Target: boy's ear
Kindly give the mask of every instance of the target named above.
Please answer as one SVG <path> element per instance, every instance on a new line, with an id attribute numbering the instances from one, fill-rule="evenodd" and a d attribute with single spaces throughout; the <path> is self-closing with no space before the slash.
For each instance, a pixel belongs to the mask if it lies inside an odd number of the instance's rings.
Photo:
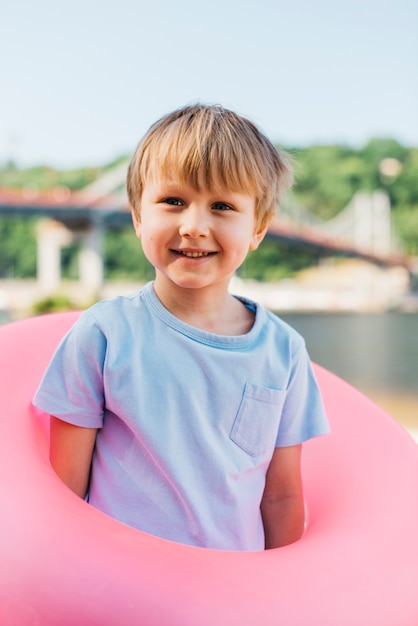
<path id="1" fill-rule="evenodd" d="M 132 208 L 131 210 L 131 214 L 134 228 L 136 236 L 140 239 L 141 237 L 141 224 L 140 220 Z"/>
<path id="2" fill-rule="evenodd" d="M 266 225 L 265 225 L 261 228 L 253 233 L 250 243 L 249 248 L 250 251 L 253 251 L 257 249 L 263 240 L 267 232 L 270 221 L 269 219 Z"/>

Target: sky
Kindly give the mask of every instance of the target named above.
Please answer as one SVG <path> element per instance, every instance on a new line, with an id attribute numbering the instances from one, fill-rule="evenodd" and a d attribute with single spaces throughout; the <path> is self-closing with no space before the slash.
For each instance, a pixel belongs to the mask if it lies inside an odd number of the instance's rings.
<path id="1" fill-rule="evenodd" d="M 290 147 L 341 142 L 358 148 L 374 137 L 391 137 L 408 146 L 418 146 L 418 1 L 412 0 L 193 0 L 4 0 L 0 12 L 0 166 L 11 159 L 20 166 L 45 165 L 62 168 L 103 165 L 123 154 L 130 155 L 148 126 L 167 112 L 193 102 L 218 103 L 253 119 L 275 143 Z"/>

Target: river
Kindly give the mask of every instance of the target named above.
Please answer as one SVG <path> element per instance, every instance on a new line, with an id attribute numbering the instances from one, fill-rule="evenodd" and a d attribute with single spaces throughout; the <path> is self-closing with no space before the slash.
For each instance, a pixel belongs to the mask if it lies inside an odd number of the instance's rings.
<path id="1" fill-rule="evenodd" d="M 279 314 L 281 318 L 290 324 L 304 336 L 312 360 L 333 372 L 363 392 L 411 432 L 414 436 L 418 437 L 418 313 L 394 313 L 373 314 L 339 313 L 305 313 Z"/>

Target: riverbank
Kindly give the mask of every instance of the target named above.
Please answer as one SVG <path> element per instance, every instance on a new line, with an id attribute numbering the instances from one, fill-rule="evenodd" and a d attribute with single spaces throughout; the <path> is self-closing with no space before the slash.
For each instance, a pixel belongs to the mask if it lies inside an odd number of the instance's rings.
<path id="1" fill-rule="evenodd" d="M 390 310 L 405 310 L 418 311 L 418 295 L 409 293 L 409 274 L 404 268 L 382 268 L 357 259 L 331 259 L 323 261 L 320 265 L 300 271 L 292 278 L 273 283 L 244 280 L 234 277 L 231 283 L 231 291 L 248 297 L 259 302 L 271 310 L 284 311 L 380 312 Z"/>
<path id="2" fill-rule="evenodd" d="M 418 391 L 416 394 L 391 391 L 373 390 L 369 390 L 365 394 L 376 404 L 382 408 L 385 412 L 391 416 L 404 428 L 408 431 L 418 444 Z"/>

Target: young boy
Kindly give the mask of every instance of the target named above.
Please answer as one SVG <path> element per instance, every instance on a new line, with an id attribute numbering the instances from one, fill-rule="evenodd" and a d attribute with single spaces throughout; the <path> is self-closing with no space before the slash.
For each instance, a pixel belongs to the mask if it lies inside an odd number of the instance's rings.
<path id="1" fill-rule="evenodd" d="M 252 122 L 218 106 L 195 105 L 173 112 L 152 126 L 139 145 L 129 167 L 127 185 L 135 231 L 150 262 L 155 266 L 155 280 L 135 294 L 98 303 L 85 312 L 59 346 L 33 402 L 51 415 L 51 464 L 70 489 L 100 510 L 137 529 L 178 542 L 215 549 L 250 550 L 279 547 L 300 539 L 304 528 L 304 506 L 300 468 L 301 442 L 329 430 L 303 341 L 297 333 L 258 304 L 229 294 L 228 288 L 231 277 L 244 260 L 248 250 L 255 250 L 263 240 L 281 194 L 291 184 L 292 174 L 284 154 L 278 152 Z"/>

